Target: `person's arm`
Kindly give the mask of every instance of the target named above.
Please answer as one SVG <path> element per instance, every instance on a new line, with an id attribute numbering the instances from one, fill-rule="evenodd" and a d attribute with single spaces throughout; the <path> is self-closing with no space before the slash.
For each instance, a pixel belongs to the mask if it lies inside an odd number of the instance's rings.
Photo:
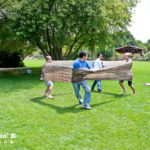
<path id="1" fill-rule="evenodd" d="M 43 80 L 44 76 L 43 72 L 44 64 L 42 67 L 41 73 L 40 80 Z"/>
<path id="2" fill-rule="evenodd" d="M 47 63 L 47 61 L 42 67 L 41 73 L 41 77 L 40 80 L 44 80 L 44 75 L 45 67 Z"/>
<path id="3" fill-rule="evenodd" d="M 90 64 L 87 62 L 86 61 L 87 65 L 87 68 L 90 69 L 92 68 Z"/>
<path id="4" fill-rule="evenodd" d="M 102 68 L 104 68 L 104 63 L 101 61 Z"/>

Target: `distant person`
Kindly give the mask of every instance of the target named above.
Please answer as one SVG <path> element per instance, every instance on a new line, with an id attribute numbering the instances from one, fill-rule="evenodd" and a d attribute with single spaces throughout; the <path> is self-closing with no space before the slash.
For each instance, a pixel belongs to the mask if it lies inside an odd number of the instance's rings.
<path id="1" fill-rule="evenodd" d="M 79 101 L 79 104 L 82 104 L 82 107 L 86 109 L 91 109 L 90 105 L 91 99 L 91 94 L 90 87 L 87 80 L 82 81 L 77 83 L 72 83 L 75 93 L 76 96 Z M 75 60 L 73 64 L 73 69 L 82 69 L 86 68 L 91 69 L 91 67 L 87 61 L 86 60 L 88 56 L 88 53 L 83 51 L 79 54 L 79 59 Z M 82 86 L 85 92 L 84 97 L 84 102 L 82 99 L 80 92 L 80 86 Z"/>
<path id="2" fill-rule="evenodd" d="M 98 54 L 97 57 L 97 58 L 94 62 L 94 67 L 92 68 L 97 69 L 102 69 L 104 66 L 102 60 L 101 62 L 102 58 L 102 54 Z M 97 83 L 98 91 L 100 94 L 102 91 L 101 80 L 95 80 L 92 86 L 92 90 L 90 91 L 94 91 L 94 89 Z"/>
<path id="3" fill-rule="evenodd" d="M 131 60 L 132 54 L 130 53 L 125 53 L 124 57 L 126 62 L 132 62 L 132 58 Z M 134 86 L 132 84 L 132 80 L 128 81 L 129 88 L 130 87 L 132 90 L 133 94 L 137 94 L 136 93 Z M 119 83 L 123 90 L 123 91 L 122 95 L 123 94 L 127 92 L 123 83 L 124 81 L 125 80 L 120 80 Z"/>
<path id="4" fill-rule="evenodd" d="M 45 81 L 45 85 L 47 86 L 44 94 L 45 98 L 46 96 L 49 98 L 53 98 L 52 93 L 53 86 L 53 82 L 51 81 Z M 52 63 L 52 61 L 51 56 L 46 56 L 46 62 L 42 67 L 42 71 L 41 80 L 43 80 L 43 70 L 44 66 L 48 63 Z M 47 95 L 48 92 L 48 96 Z"/>

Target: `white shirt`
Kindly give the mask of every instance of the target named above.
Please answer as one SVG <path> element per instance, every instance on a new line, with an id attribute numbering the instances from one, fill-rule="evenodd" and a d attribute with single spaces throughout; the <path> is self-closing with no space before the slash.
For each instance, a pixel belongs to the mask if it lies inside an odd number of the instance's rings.
<path id="1" fill-rule="evenodd" d="M 101 69 L 102 67 L 101 61 L 98 57 L 94 62 L 94 69 Z"/>

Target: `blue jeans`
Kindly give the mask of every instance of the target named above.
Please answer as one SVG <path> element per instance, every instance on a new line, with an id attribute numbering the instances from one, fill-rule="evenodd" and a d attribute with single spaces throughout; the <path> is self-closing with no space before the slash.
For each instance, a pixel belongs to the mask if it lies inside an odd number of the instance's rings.
<path id="1" fill-rule="evenodd" d="M 80 92 L 80 86 L 82 86 L 85 92 L 84 96 L 84 100 L 83 104 L 88 105 L 90 104 L 91 100 L 91 94 L 90 87 L 87 81 L 85 81 L 87 80 L 76 83 L 72 83 L 75 93 L 76 96 L 79 101 L 82 102 L 82 98 Z"/>
<path id="2" fill-rule="evenodd" d="M 92 90 L 94 90 L 94 88 L 96 85 L 97 83 L 98 91 L 100 91 L 102 90 L 101 84 L 101 80 L 95 80 L 92 86 Z"/>

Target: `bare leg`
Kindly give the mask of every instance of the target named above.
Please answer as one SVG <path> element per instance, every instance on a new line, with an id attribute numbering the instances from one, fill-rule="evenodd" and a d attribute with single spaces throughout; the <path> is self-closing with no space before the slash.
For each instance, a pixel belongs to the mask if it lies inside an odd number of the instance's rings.
<path id="1" fill-rule="evenodd" d="M 124 86 L 123 82 L 119 81 L 119 83 L 123 90 L 123 93 L 122 94 L 126 93 L 126 90 Z"/>
<path id="2" fill-rule="evenodd" d="M 136 93 L 135 89 L 133 85 L 129 85 L 130 89 L 131 88 L 133 92 L 133 94 L 137 94 Z"/>
<path id="3" fill-rule="evenodd" d="M 47 87 L 45 91 L 44 96 L 48 96 L 46 95 L 49 90 L 49 87 Z"/>
<path id="4" fill-rule="evenodd" d="M 52 85 L 48 87 L 49 94 L 48 98 L 53 98 L 51 94 L 52 94 L 52 91 L 53 85 Z"/>

